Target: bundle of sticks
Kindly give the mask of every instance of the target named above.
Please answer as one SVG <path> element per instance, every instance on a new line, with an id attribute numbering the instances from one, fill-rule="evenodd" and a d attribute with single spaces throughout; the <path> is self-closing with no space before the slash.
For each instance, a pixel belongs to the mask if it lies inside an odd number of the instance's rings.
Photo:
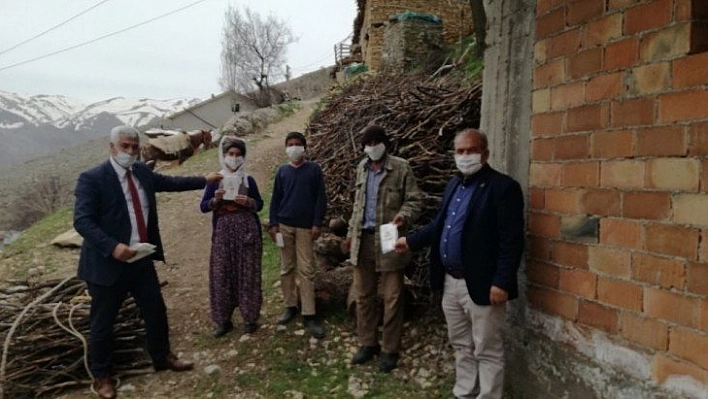
<path id="1" fill-rule="evenodd" d="M 89 299 L 85 283 L 75 278 L 38 282 L 14 280 L 0 289 L 0 336 L 3 347 L 0 368 L 1 398 L 54 396 L 66 389 L 92 383 L 87 367 L 87 345 L 89 330 Z M 143 348 L 145 335 L 144 326 L 135 303 L 131 296 L 124 304 L 119 313 L 114 330 L 115 346 L 114 365 L 117 376 L 152 372 L 148 358 Z"/>
<path id="2" fill-rule="evenodd" d="M 482 87 L 481 80 L 461 85 L 461 80 L 452 74 L 434 80 L 426 76 L 377 76 L 348 85 L 329 97 L 326 106 L 313 117 L 307 129 L 309 142 L 308 154 L 321 165 L 326 179 L 329 219 L 343 218 L 349 221 L 355 189 L 354 184 L 356 166 L 364 156 L 360 142 L 362 129 L 370 124 L 376 124 L 385 128 L 392 145 L 390 152 L 409 161 L 419 186 L 424 193 L 424 208 L 421 217 L 415 221 L 413 228 L 429 222 L 437 211 L 446 183 L 455 171 L 455 167 L 452 155 L 452 143 L 455 133 L 465 128 L 479 128 Z M 427 285 L 427 273 L 421 266 L 427 263 L 424 255 L 418 254 L 410 270 L 409 276 L 414 284 Z"/>

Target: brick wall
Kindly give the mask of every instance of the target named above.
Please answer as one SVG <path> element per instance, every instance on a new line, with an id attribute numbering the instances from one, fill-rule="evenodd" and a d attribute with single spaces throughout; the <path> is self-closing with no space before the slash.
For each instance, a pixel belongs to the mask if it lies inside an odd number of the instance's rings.
<path id="1" fill-rule="evenodd" d="M 708 1 L 700 0 L 538 0 L 536 8 L 536 32 L 529 200 L 529 259 L 527 271 L 529 304 L 540 310 L 604 332 L 618 342 L 645 352 L 651 358 L 652 378 L 656 384 L 665 384 L 672 377 L 688 376 L 700 384 L 708 384 L 708 194 L 708 55 L 705 36 L 694 33 L 703 29 Z M 578 226 L 597 226 L 589 234 Z"/>
<path id="2" fill-rule="evenodd" d="M 443 21 L 443 38 L 445 43 L 450 44 L 472 33 L 471 13 L 468 0 L 365 0 L 363 22 L 359 35 L 364 63 L 372 70 L 378 70 L 380 62 L 383 44 L 384 24 L 393 16 L 405 11 L 434 14 Z"/>

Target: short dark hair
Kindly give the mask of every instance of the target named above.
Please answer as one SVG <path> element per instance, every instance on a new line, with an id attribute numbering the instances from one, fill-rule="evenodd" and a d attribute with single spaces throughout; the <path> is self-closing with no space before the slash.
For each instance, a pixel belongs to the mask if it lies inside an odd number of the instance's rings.
<path id="1" fill-rule="evenodd" d="M 289 132 L 286 136 L 285 141 L 286 146 L 287 142 L 291 139 L 299 139 L 304 147 L 306 148 L 307 146 L 307 142 L 305 137 L 302 133 L 294 131 L 293 132 Z"/>
<path id="2" fill-rule="evenodd" d="M 380 126 L 376 125 L 369 125 L 362 130 L 362 137 L 360 142 L 362 147 L 366 146 L 366 144 L 373 141 L 379 143 L 383 143 L 388 149 L 389 145 L 389 139 L 387 134 L 384 128 Z"/>
<path id="3" fill-rule="evenodd" d="M 241 150 L 241 156 L 246 156 L 246 147 L 245 143 L 242 139 L 234 137 L 228 137 L 223 140 L 222 146 L 222 153 L 225 154 L 229 149 L 235 147 Z"/>

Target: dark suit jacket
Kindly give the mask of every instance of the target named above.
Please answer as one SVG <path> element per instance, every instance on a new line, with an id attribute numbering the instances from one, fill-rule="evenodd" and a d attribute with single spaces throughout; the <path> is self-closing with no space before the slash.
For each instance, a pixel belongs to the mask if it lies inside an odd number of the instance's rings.
<path id="1" fill-rule="evenodd" d="M 470 200 L 467 218 L 464 224 L 462 238 L 462 251 L 463 273 L 470 296 L 477 305 L 490 305 L 489 295 L 491 286 L 494 285 L 507 291 L 511 300 L 518 297 L 517 274 L 524 248 L 524 233 L 523 196 L 519 183 L 485 164 L 482 169 L 469 178 L 476 180 L 476 188 Z M 453 177 L 446 187 L 440 209 L 435 217 L 431 222 L 412 233 L 406 240 L 413 251 L 431 245 L 430 281 L 432 290 L 442 289 L 444 285 L 445 270 L 440 257 L 440 241 L 449 203 L 457 187 L 463 180 L 459 177 Z"/>
<path id="2" fill-rule="evenodd" d="M 130 244 L 131 226 L 127 202 L 114 168 L 109 160 L 80 174 L 75 190 L 74 227 L 83 238 L 78 270 L 78 277 L 85 281 L 100 285 L 109 286 L 115 283 L 124 267 L 132 267 L 127 263 L 118 261 L 112 257 L 112 252 L 119 243 Z M 157 247 L 152 259 L 165 261 L 159 230 L 155 193 L 163 191 L 182 191 L 199 189 L 205 186 L 207 180 L 203 177 L 182 177 L 161 175 L 150 170 L 145 164 L 138 162 L 132 167 L 134 176 L 138 179 L 148 198 L 149 204 L 149 211 L 147 227 L 148 233 L 148 241 Z"/>

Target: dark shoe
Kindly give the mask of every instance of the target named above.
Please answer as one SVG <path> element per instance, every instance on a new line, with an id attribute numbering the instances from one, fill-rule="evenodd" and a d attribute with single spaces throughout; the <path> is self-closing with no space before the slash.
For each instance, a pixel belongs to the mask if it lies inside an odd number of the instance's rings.
<path id="1" fill-rule="evenodd" d="M 115 384 L 114 380 L 110 377 L 99 377 L 94 379 L 92 386 L 92 390 L 97 394 L 97 396 L 103 399 L 111 399 L 116 397 L 116 391 Z"/>
<path id="2" fill-rule="evenodd" d="M 284 311 L 282 315 L 278 318 L 277 323 L 283 325 L 288 323 L 291 321 L 297 316 L 298 312 L 298 308 L 296 307 L 287 307 Z"/>
<path id="3" fill-rule="evenodd" d="M 317 339 L 322 339 L 325 335 L 324 330 L 321 324 L 318 320 L 313 317 L 306 316 L 304 320 L 303 319 L 303 324 L 305 328 L 311 336 Z"/>
<path id="4" fill-rule="evenodd" d="M 194 366 L 192 362 L 183 361 L 178 359 L 174 354 L 168 352 L 168 354 L 163 362 L 154 365 L 155 371 L 171 370 L 177 372 L 192 370 Z"/>
<path id="5" fill-rule="evenodd" d="M 213 330 L 212 335 L 213 337 L 218 338 L 223 336 L 230 332 L 234 329 L 234 324 L 230 321 L 226 322 L 219 325 Z"/>
<path id="6" fill-rule="evenodd" d="M 378 345 L 374 346 L 361 346 L 352 358 L 352 364 L 362 364 L 367 362 L 372 359 L 376 355 L 378 355 L 381 351 L 381 347 Z"/>
<path id="7" fill-rule="evenodd" d="M 243 327 L 243 333 L 246 334 L 251 334 L 257 331 L 259 327 L 260 326 L 256 323 L 248 322 L 250 323 L 245 323 Z"/>
<path id="8" fill-rule="evenodd" d="M 391 371 L 397 367 L 397 363 L 399 359 L 399 353 L 390 353 L 382 352 L 379 357 L 380 360 L 379 365 L 379 371 L 387 373 Z"/>

